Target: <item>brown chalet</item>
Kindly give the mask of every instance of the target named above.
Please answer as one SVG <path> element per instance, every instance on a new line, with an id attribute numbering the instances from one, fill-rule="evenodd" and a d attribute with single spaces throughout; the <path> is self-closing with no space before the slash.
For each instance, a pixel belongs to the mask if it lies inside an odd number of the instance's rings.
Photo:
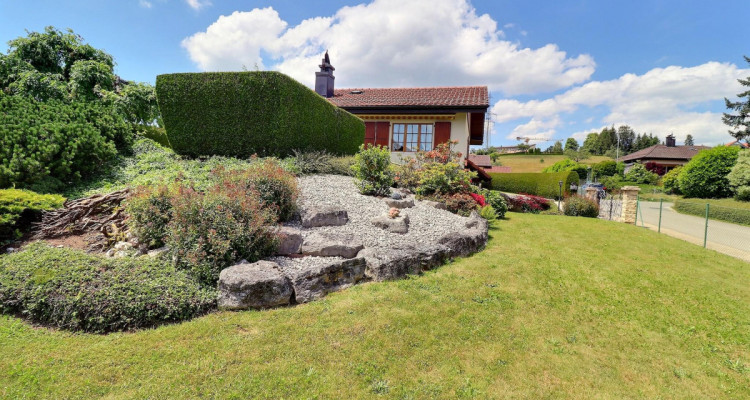
<path id="1" fill-rule="evenodd" d="M 651 162 L 659 166 L 663 167 L 668 171 L 678 166 L 684 165 L 701 150 L 710 148 L 706 146 L 677 146 L 673 134 L 666 137 L 666 145 L 660 144 L 643 149 L 620 158 L 626 165 L 626 169 L 629 169 L 634 163 L 638 162 L 644 164 Z"/>

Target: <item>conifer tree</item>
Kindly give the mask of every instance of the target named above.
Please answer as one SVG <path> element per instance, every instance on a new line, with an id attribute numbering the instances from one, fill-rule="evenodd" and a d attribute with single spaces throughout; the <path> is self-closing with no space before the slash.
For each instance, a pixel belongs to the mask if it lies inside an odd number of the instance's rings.
<path id="1" fill-rule="evenodd" d="M 729 134 L 738 140 L 745 140 L 750 143 L 750 77 L 743 79 L 738 79 L 739 83 L 748 89 L 737 95 L 741 100 L 733 102 L 725 97 L 726 109 L 737 113 L 724 113 L 722 119 L 725 124 L 731 127 Z M 744 56 L 744 58 L 750 65 L 750 57 Z"/>

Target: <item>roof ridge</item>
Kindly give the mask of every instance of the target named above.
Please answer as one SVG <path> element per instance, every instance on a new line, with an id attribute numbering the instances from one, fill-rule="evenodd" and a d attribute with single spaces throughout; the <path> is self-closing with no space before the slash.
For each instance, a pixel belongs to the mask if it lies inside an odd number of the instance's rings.
<path id="1" fill-rule="evenodd" d="M 485 85 L 475 85 L 471 86 L 435 86 L 413 87 L 379 87 L 381 88 L 368 87 L 336 88 L 335 91 L 340 90 L 344 91 L 359 90 L 384 90 L 423 89 L 450 89 L 471 88 L 486 89 L 489 87 Z"/>

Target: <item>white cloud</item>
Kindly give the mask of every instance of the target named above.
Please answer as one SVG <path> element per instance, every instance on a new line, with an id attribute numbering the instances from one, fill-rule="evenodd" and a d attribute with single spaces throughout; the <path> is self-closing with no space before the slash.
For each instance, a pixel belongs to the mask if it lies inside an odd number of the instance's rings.
<path id="1" fill-rule="evenodd" d="M 584 107 L 606 107 L 608 113 L 599 121 L 601 127 L 574 133 L 574 137 L 580 139 L 590 132 L 599 130 L 604 126 L 627 124 L 638 132 L 650 132 L 663 136 L 673 131 L 679 142 L 688 134 L 692 134 L 699 143 L 714 144 L 728 141 L 727 128 L 721 121 L 721 112 L 696 111 L 709 108 L 711 104 L 740 91 L 741 87 L 736 80 L 750 74 L 750 70 L 743 70 L 732 64 L 712 62 L 692 67 L 673 66 L 653 69 L 642 75 L 626 74 L 615 80 L 590 82 L 549 99 L 520 102 L 512 99 L 500 100 L 492 108 L 499 121 L 506 122 L 527 118 L 539 127 L 539 134 L 547 134 L 560 124 L 553 124 L 564 114 L 574 112 Z M 515 139 L 516 134 L 512 133 L 506 137 Z M 527 123 L 518 126 L 526 127 Z"/>
<path id="2" fill-rule="evenodd" d="M 376 0 L 372 3 L 340 8 L 334 16 L 310 18 L 291 28 L 271 7 L 223 16 L 206 29 L 185 39 L 183 43 L 193 61 L 203 70 L 238 70 L 249 62 L 261 64 L 261 57 L 271 61 L 267 67 L 286 73 L 306 84 L 311 85 L 323 52 L 328 49 L 335 67 L 338 87 L 421 86 L 486 84 L 494 91 L 501 91 L 507 94 L 523 94 L 555 91 L 588 81 L 595 68 L 595 63 L 589 55 L 570 57 L 552 43 L 536 49 L 526 48 L 502 39 L 504 34 L 488 14 L 478 15 L 467 0 Z"/>
<path id="3" fill-rule="evenodd" d="M 144 8 L 152 8 L 153 4 L 149 1 L 145 0 L 140 0 L 139 3 L 140 6 Z"/>
<path id="4" fill-rule="evenodd" d="M 212 5 L 210 4 L 212 3 L 208 0 L 185 0 L 188 5 L 195 10 L 198 10 L 206 6 Z"/>

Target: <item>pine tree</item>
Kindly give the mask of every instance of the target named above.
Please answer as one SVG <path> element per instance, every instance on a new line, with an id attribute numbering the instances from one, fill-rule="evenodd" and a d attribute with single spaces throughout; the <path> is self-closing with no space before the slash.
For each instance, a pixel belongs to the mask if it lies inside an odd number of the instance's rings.
<path id="1" fill-rule="evenodd" d="M 694 142 L 693 138 L 691 134 L 688 134 L 685 139 L 684 144 L 686 146 L 694 146 Z"/>
<path id="2" fill-rule="evenodd" d="M 740 100 L 736 102 L 732 102 L 725 97 L 726 108 L 737 113 L 737 114 L 724 113 L 722 119 L 725 124 L 731 127 L 729 134 L 738 140 L 745 140 L 750 143 L 750 89 L 737 95 L 740 99 L 747 98 L 744 100 Z M 737 79 L 741 86 L 750 87 L 750 76 L 746 79 Z M 750 65 L 750 57 L 744 56 L 744 58 Z"/>

